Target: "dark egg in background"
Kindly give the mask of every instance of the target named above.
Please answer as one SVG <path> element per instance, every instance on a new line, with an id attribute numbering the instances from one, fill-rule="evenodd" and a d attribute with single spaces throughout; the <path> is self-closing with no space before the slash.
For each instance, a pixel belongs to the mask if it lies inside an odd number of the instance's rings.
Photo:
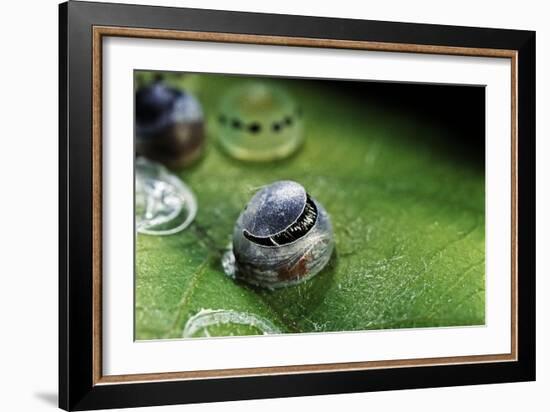
<path id="1" fill-rule="evenodd" d="M 135 106 L 136 142 L 136 154 L 162 163 L 172 169 L 182 168 L 191 164 L 200 157 L 204 146 L 204 117 L 201 105 L 193 95 L 182 90 L 177 89 L 167 84 L 161 79 L 156 79 L 150 84 L 139 88 L 136 92 Z"/>

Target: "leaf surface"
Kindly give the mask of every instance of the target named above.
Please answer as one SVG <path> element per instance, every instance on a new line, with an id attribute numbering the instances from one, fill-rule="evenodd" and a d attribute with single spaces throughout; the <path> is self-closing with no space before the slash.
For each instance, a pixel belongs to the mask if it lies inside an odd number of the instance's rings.
<path id="1" fill-rule="evenodd" d="M 282 85 L 294 95 L 303 108 L 306 138 L 305 145 L 291 158 L 275 163 L 253 164 L 236 161 L 223 154 L 216 142 L 215 120 L 220 96 L 240 79 L 236 77 L 188 74 L 182 79 L 170 79 L 196 95 L 203 105 L 208 120 L 207 149 L 202 161 L 178 174 L 195 192 L 199 205 L 197 217 L 191 227 L 177 235 L 162 237 L 137 235 L 136 247 L 136 339 L 181 338 L 187 321 L 201 310 L 226 310 L 251 314 L 269 322 L 284 332 L 317 332 L 484 324 L 485 298 L 484 171 L 463 162 L 441 147 L 449 132 L 402 112 L 384 109 L 371 100 L 339 94 L 338 90 L 320 88 L 315 82 L 278 79 L 265 80 Z M 221 254 L 230 242 L 234 223 L 248 200 L 257 188 L 282 178 L 298 181 L 323 205 L 331 216 L 336 238 L 335 253 L 328 267 L 312 279 L 299 285 L 272 291 L 258 289 L 236 282 L 224 275 L 220 260 Z M 226 324 L 212 328 L 213 333 L 222 335 L 260 333 L 252 327 Z"/>

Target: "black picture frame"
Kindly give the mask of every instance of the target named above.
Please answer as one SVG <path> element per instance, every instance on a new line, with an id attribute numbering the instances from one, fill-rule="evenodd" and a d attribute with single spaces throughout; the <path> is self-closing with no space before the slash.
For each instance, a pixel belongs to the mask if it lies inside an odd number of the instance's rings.
<path id="1" fill-rule="evenodd" d="M 283 397 L 525 381 L 535 380 L 535 31 L 526 31 L 296 16 L 69 1 L 59 6 L 59 270 L 59 406 L 66 410 L 82 410 Z M 472 363 L 328 372 L 316 372 L 223 378 L 124 383 L 101 385 L 94 381 L 93 321 L 94 317 L 92 263 L 94 258 L 92 140 L 93 119 L 92 96 L 92 39 L 94 26 L 103 26 L 309 38 L 517 51 L 517 235 L 517 361 Z"/>

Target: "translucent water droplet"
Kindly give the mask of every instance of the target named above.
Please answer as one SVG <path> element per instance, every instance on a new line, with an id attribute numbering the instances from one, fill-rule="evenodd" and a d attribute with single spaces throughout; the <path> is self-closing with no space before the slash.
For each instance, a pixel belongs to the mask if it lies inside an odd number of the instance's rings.
<path id="1" fill-rule="evenodd" d="M 197 212 L 197 203 L 194 194 L 179 178 L 168 172 L 162 165 L 138 156 L 136 160 L 135 179 L 135 204 L 136 230 L 140 233 L 152 235 L 169 235 L 177 233 L 188 227 L 195 217 Z"/>
<path id="2" fill-rule="evenodd" d="M 237 335 L 241 336 L 246 335 L 261 335 L 276 334 L 283 333 L 279 329 L 268 320 L 256 315 L 248 313 L 229 310 L 223 310 L 203 309 L 187 320 L 183 333 L 183 338 L 225 336 Z"/>

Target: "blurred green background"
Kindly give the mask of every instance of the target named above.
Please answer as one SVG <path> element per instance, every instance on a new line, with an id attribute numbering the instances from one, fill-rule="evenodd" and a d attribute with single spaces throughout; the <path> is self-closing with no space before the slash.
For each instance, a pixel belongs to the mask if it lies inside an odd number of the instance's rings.
<path id="1" fill-rule="evenodd" d="M 181 338 L 187 321 L 202 310 L 228 310 L 252 315 L 271 323 L 283 332 L 295 333 L 470 325 L 484 325 L 485 302 L 484 139 L 484 89 L 472 87 L 385 84 L 268 78 L 263 81 L 284 87 L 301 104 L 305 126 L 305 144 L 296 154 L 285 160 L 272 163 L 252 164 L 231 159 L 220 150 L 214 126 L 220 97 L 231 87 L 243 81 L 243 77 L 205 74 L 165 74 L 165 81 L 194 94 L 202 104 L 207 121 L 207 147 L 203 156 L 194 166 L 176 173 L 195 191 L 199 205 L 197 217 L 191 227 L 177 235 L 161 237 L 138 235 L 136 239 L 135 339 Z M 236 282 L 224 275 L 220 262 L 221 254 L 230 242 L 234 222 L 256 188 L 282 178 L 298 181 L 326 208 L 332 219 L 336 241 L 335 253 L 327 268 L 314 278 L 299 285 L 272 291 L 255 288 Z M 262 331 L 251 326 L 228 323 L 211 328 L 209 335 L 258 334 Z M 136 85 L 145 84 L 153 77 L 152 73 L 136 72 Z"/>

